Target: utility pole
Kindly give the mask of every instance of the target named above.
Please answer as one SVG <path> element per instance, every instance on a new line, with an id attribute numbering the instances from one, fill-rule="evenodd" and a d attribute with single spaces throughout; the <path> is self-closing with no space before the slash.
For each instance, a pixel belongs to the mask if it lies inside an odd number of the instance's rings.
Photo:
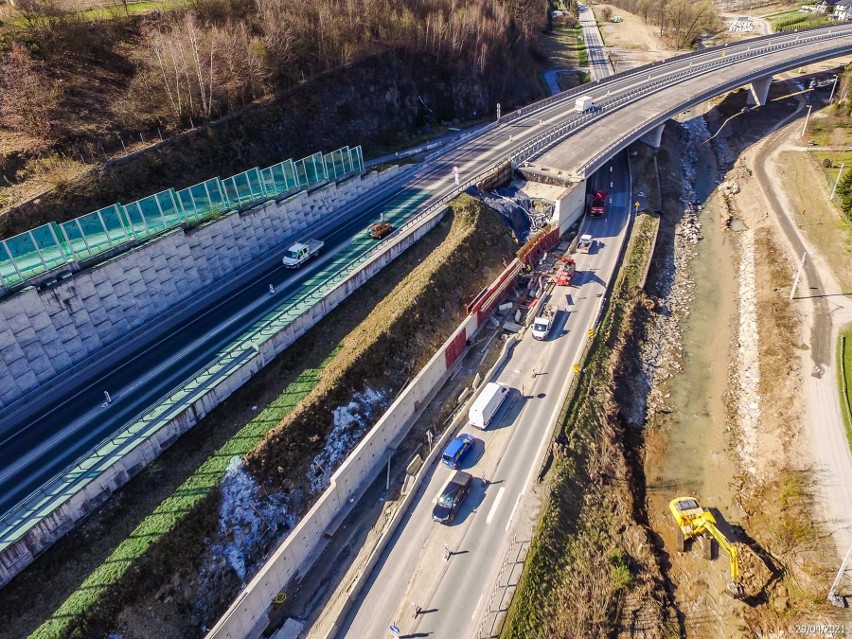
<path id="1" fill-rule="evenodd" d="M 833 199 L 834 195 L 844 168 L 844 163 L 843 164 L 842 162 L 839 170 L 838 175 L 832 188 L 829 200 Z"/>
<path id="2" fill-rule="evenodd" d="M 845 600 L 843 596 L 837 594 L 838 587 L 845 571 L 848 562 L 852 553 L 852 545 L 851 545 L 845 556 L 837 575 L 829 592 L 828 597 L 829 602 L 833 605 L 841 608 L 845 607 Z"/>
<path id="3" fill-rule="evenodd" d="M 793 300 L 795 293 L 796 289 L 798 285 L 802 270 L 804 266 L 806 260 L 807 252 L 804 252 L 801 259 L 800 265 L 795 274 L 793 282 L 789 299 Z"/>
<path id="4" fill-rule="evenodd" d="M 839 75 L 835 74 L 835 76 L 832 88 L 828 102 L 830 105 L 837 85 Z"/>
<path id="5" fill-rule="evenodd" d="M 806 131 L 806 129 L 811 111 L 812 105 L 808 103 L 808 110 L 804 124 L 802 132 L 800 137 L 803 137 Z"/>

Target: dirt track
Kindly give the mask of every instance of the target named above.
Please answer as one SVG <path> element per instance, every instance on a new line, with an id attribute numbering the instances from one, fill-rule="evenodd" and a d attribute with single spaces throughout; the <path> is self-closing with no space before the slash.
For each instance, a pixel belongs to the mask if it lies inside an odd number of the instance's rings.
<path id="1" fill-rule="evenodd" d="M 675 241 L 675 285 L 656 292 L 664 297 L 674 291 L 689 308 L 667 324 L 671 331 L 683 330 L 683 358 L 672 364 L 655 384 L 656 397 L 662 398 L 659 413 L 649 415 L 645 444 L 649 520 L 658 533 L 668 561 L 667 574 L 682 621 L 682 633 L 688 637 L 749 636 L 754 629 L 791 632 L 796 624 L 821 619 L 843 619 L 824 600 L 837 563 L 834 546 L 818 542 L 822 534 L 844 526 L 836 510 L 830 517 L 814 509 L 809 495 L 814 479 L 827 500 L 836 505 L 849 504 L 848 485 L 823 472 L 809 475 L 809 448 L 822 468 L 826 454 L 847 455 L 842 425 L 820 427 L 820 435 L 831 439 L 831 452 L 815 439 L 812 424 L 828 424 L 827 416 L 811 413 L 811 392 L 822 392 L 829 412 L 834 388 L 830 315 L 822 315 L 828 298 L 812 298 L 818 323 L 803 333 L 801 343 L 791 336 L 810 309 L 788 303 L 790 275 L 796 264 L 773 224 L 782 183 L 764 168 L 766 157 L 784 133 L 773 135 L 754 152 L 746 148 L 785 118 L 795 117 L 797 103 L 775 87 L 777 101 L 744 118 L 725 118 L 738 110 L 742 95 L 725 98 L 707 118 L 713 149 L 727 180 L 715 192 L 701 195 L 703 234 L 697 258 L 678 259 L 679 248 Z M 667 500 L 682 494 L 694 495 L 717 516 L 722 532 L 737 541 L 749 598 L 742 604 L 724 596 L 729 576 L 725 553 L 709 564 L 697 549 L 682 555 L 674 552 L 674 524 L 666 510 Z M 686 154 L 669 145 L 661 155 L 663 174 L 703 162 L 711 146 L 705 144 Z M 761 185 L 768 185 L 769 201 L 762 199 Z M 817 273 L 808 286 L 824 286 Z M 676 201 L 681 193 L 669 191 L 668 202 Z M 675 228 L 675 237 L 683 237 L 683 227 Z M 706 176 L 707 167 L 690 173 Z M 802 386 L 815 388 L 805 397 Z"/>

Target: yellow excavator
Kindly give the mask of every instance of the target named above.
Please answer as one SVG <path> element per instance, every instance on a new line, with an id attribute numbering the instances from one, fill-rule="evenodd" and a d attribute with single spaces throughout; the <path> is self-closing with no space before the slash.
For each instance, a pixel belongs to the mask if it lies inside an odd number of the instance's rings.
<path id="1" fill-rule="evenodd" d="M 679 497 L 672 500 L 669 505 L 670 510 L 678 526 L 677 537 L 677 550 L 681 552 L 685 551 L 686 541 L 703 535 L 706 539 L 704 546 L 706 558 L 712 559 L 712 540 L 715 539 L 719 545 L 729 556 L 732 581 L 727 585 L 731 593 L 737 599 L 744 598 L 746 594 L 740 573 L 737 550 L 735 546 L 728 540 L 716 526 L 716 520 L 710 512 L 702 508 L 696 499 L 692 497 Z"/>

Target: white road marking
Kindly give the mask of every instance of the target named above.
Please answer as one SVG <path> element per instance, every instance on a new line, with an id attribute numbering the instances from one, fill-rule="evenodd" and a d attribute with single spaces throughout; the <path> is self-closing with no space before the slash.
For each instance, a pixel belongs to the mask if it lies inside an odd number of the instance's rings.
<path id="1" fill-rule="evenodd" d="M 486 519 L 486 524 L 490 524 L 494 516 L 499 505 L 503 495 L 505 491 L 505 487 L 500 487 L 498 494 L 492 506 Z"/>
<path id="2" fill-rule="evenodd" d="M 520 493 L 510 514 L 510 516 L 507 522 L 506 528 L 506 532 L 509 532 L 510 530 L 515 513 L 523 496 L 523 493 Z"/>
<path id="3" fill-rule="evenodd" d="M 472 614 L 471 619 L 472 621 L 475 620 L 484 596 L 484 594 L 481 594 L 476 606 L 475 607 Z"/>
<path id="4" fill-rule="evenodd" d="M 441 485 L 440 489 L 438 491 L 434 496 L 431 503 L 436 503 L 443 492 L 453 478 L 453 475 L 450 475 Z"/>

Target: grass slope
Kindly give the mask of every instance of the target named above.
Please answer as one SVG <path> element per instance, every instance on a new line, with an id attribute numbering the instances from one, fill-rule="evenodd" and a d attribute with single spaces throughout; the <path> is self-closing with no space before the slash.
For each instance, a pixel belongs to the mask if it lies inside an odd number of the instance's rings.
<path id="1" fill-rule="evenodd" d="M 305 470 L 313 456 L 321 449 L 332 423 L 331 411 L 366 385 L 382 386 L 396 392 L 408 375 L 419 368 L 452 331 L 463 314 L 465 302 L 502 269 L 502 260 L 511 254 L 511 239 L 496 213 L 466 195 L 451 203 L 451 210 L 437 228 L 395 262 L 406 261 L 407 274 L 398 285 L 373 297 L 381 300 L 350 334 L 342 338 L 319 366 L 305 368 L 261 412 L 225 442 L 123 540 L 100 566 L 94 569 L 47 620 L 30 635 L 34 639 L 84 637 L 107 633 L 117 612 L 169 581 L 175 573 L 194 565 L 218 525 L 218 485 L 233 456 L 246 457 L 258 478 L 273 490 L 306 489 Z M 343 305 L 324 321 L 325 326 L 337 316 L 361 312 Z M 373 302 L 362 298 L 355 301 L 362 309 Z M 302 503 L 304 513 L 311 505 Z M 282 477 L 279 467 L 288 469 Z M 288 357 L 291 348 L 279 357 Z"/>

